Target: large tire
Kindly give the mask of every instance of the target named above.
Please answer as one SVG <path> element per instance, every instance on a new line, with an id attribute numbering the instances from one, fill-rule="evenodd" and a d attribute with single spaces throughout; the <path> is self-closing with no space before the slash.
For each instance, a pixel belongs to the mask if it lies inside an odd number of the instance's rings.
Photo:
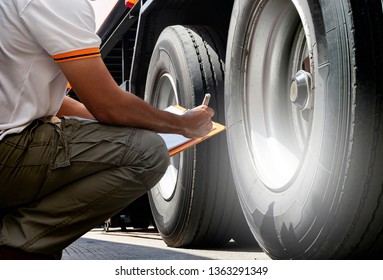
<path id="1" fill-rule="evenodd" d="M 163 179 L 149 192 L 149 199 L 155 223 L 164 241 L 171 247 L 208 247 L 221 245 L 227 243 L 233 236 L 234 221 L 240 220 L 243 213 L 236 217 L 234 208 L 241 208 L 236 201 L 236 193 L 230 167 L 225 133 L 221 133 L 197 146 L 171 158 L 171 164 Z M 211 28 L 201 27 L 172 26 L 165 29 L 160 36 L 153 52 L 147 78 L 145 94 L 145 100 L 158 108 L 163 109 L 170 105 L 178 104 L 186 108 L 191 108 L 201 103 L 205 93 L 209 92 L 211 97 L 209 106 L 215 110 L 215 120 L 219 122 L 224 121 L 224 106 L 223 102 L 224 86 L 224 64 L 221 58 L 225 56 L 220 37 Z M 242 231 L 250 233 L 246 222 Z"/>
<path id="2" fill-rule="evenodd" d="M 383 27 L 382 0 L 328 0 L 324 1 L 304 0 L 236 0 L 233 8 L 226 61 L 225 101 L 229 151 L 235 182 L 247 220 L 254 235 L 262 247 L 272 258 L 285 259 L 344 259 L 381 258 L 383 253 L 383 200 L 382 77 L 382 25 Z"/>

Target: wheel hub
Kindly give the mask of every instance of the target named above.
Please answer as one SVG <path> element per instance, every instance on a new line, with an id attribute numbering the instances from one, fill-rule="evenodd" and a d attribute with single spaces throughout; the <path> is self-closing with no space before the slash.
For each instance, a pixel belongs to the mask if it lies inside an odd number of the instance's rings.
<path id="1" fill-rule="evenodd" d="M 310 109 L 311 107 L 312 94 L 311 93 L 311 74 L 303 70 L 299 70 L 293 78 L 291 82 L 290 89 L 290 99 L 293 104 L 296 105 L 299 110 L 303 110 Z"/>
<path id="2" fill-rule="evenodd" d="M 156 102 L 156 107 L 162 109 L 163 109 L 173 104 L 179 104 L 178 94 L 175 79 L 168 73 L 164 73 L 160 78 L 157 85 L 155 95 L 157 99 Z M 180 162 L 180 155 L 175 156 L 171 157 L 169 166 L 166 172 L 158 184 L 158 188 L 161 195 L 163 199 L 168 201 L 172 198 L 175 193 L 179 166 Z"/>

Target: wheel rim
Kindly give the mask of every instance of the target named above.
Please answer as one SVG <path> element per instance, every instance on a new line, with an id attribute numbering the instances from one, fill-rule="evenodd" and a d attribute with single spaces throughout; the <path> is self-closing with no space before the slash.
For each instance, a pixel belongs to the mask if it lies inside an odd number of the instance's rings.
<path id="1" fill-rule="evenodd" d="M 311 79 L 309 57 L 305 34 L 297 11 L 291 1 L 269 1 L 265 6 L 258 8 L 263 10 L 253 12 L 252 26 L 247 31 L 247 48 L 249 52 L 245 62 L 246 71 L 243 80 L 243 94 L 242 109 L 246 139 L 250 154 L 258 176 L 266 186 L 274 191 L 281 190 L 289 185 L 297 173 L 305 152 L 309 138 L 309 133 L 313 108 L 313 95 L 311 87 Z M 298 101 L 298 92 L 303 101 Z"/>
<path id="2" fill-rule="evenodd" d="M 164 109 L 171 105 L 179 104 L 178 94 L 177 91 L 176 84 L 173 78 L 169 73 L 164 73 L 160 78 L 154 93 L 155 100 L 153 105 L 158 108 Z M 170 158 L 170 163 L 166 172 L 156 187 L 158 188 L 159 192 L 164 200 L 169 201 L 173 196 L 175 192 L 176 188 L 177 179 L 179 171 L 180 155 L 175 155 Z"/>

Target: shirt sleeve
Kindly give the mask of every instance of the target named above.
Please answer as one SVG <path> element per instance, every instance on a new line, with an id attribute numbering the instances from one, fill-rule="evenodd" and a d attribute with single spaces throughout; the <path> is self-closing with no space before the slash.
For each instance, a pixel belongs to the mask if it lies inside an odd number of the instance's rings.
<path id="1" fill-rule="evenodd" d="M 101 41 L 95 31 L 95 17 L 93 9 L 88 0 L 30 0 L 20 13 L 22 20 L 35 39 L 48 54 L 57 62 L 62 62 L 93 57 L 100 56 L 99 50 Z"/>

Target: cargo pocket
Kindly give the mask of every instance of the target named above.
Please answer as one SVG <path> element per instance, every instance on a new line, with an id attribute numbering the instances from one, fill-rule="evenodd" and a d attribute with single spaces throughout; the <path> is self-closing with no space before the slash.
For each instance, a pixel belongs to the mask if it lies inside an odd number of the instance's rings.
<path id="1" fill-rule="evenodd" d="M 55 130 L 52 125 L 45 124 L 41 119 L 34 121 L 20 133 L 6 136 L 0 143 L 0 208 L 7 208 L 28 203 L 36 197 L 49 172 L 49 167 L 52 157 L 52 143 L 55 143 L 57 138 Z"/>

